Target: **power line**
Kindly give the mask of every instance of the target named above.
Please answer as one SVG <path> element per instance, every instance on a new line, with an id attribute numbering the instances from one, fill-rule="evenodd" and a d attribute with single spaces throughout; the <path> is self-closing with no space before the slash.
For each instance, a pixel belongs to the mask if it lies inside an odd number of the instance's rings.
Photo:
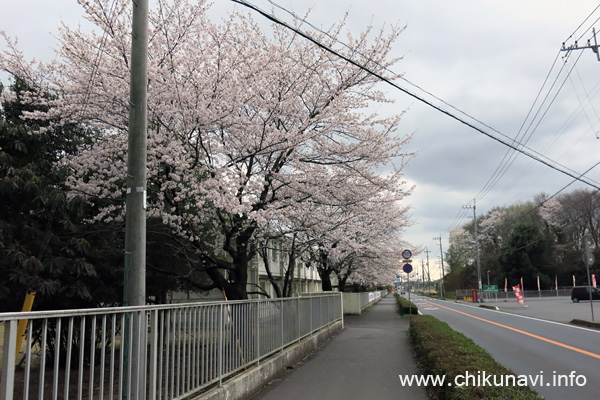
<path id="1" fill-rule="evenodd" d="M 539 99 L 553 71 L 561 51 L 559 51 L 556 56 L 536 97 L 515 138 L 516 141 L 522 141 L 527 133 L 532 127 L 535 121 L 551 93 L 566 65 L 566 59 L 556 76 L 545 97 L 539 106 L 537 111 L 531 120 L 521 139 L 518 138 Z M 506 153 L 496 169 L 490 177 L 484 186 L 476 196 L 477 200 L 483 198 L 499 182 L 516 160 L 517 154 L 508 149 Z M 559 94 L 567 79 L 569 79 L 575 67 L 581 56 L 580 54 L 555 94 L 538 121 L 523 144 L 527 144 Z M 563 49 L 566 43 L 590 18 L 600 7 L 599 4 L 563 43 Z M 581 36 L 580 39 L 588 32 L 598 20 L 595 20 Z"/>
<path id="2" fill-rule="evenodd" d="M 530 209 L 514 217 L 508 219 L 509 223 L 514 223 L 538 209 L 572 185 L 577 180 L 572 180 L 572 181 L 547 198 Z M 516 251 L 521 250 L 538 242 L 543 239 L 541 239 L 527 243 L 520 247 L 511 251 L 486 255 L 486 259 L 498 258 L 515 252 Z M 571 205 L 567 208 L 560 211 L 563 213 L 575 207 L 598 193 L 598 191 L 592 191 L 590 194 L 579 201 Z M 586 174 L 599 165 L 600 165 L 600 161 L 599 161 L 586 170 L 582 175 Z M 531 227 L 525 232 L 535 229 L 535 227 Z M 462 208 L 472 208 L 467 206 Z M 575 221 L 580 219 L 583 217 L 579 217 Z"/>
<path id="3" fill-rule="evenodd" d="M 576 181 L 580 181 L 599 190 L 599 187 L 587 181 L 582 179 L 584 175 L 600 163 L 595 165 L 582 174 L 576 176 L 560 168 L 555 166 L 535 155 L 518 148 L 514 144 L 510 144 L 477 127 L 470 123 L 444 109 L 398 85 L 390 81 L 386 78 L 353 60 L 343 55 L 296 28 L 290 26 L 284 22 L 271 15 L 244 1 L 238 0 L 231 0 L 237 3 L 243 5 L 256 11 L 268 19 L 289 29 L 304 38 L 310 41 L 322 49 L 333 54 L 338 57 L 368 73 L 385 82 L 397 89 L 426 104 L 435 109 L 489 137 L 505 145 L 511 149 L 562 173 L 572 177 L 574 180 L 554 195 L 552 197 L 556 195 Z M 437 99 L 452 108 L 460 112 L 464 115 L 468 115 L 436 97 L 417 86 L 402 78 L 406 82 Z M 542 115 L 542 119 L 548 111 L 555 99 L 560 89 L 552 99 L 546 110 Z M 517 139 L 513 139 L 513 143 L 521 146 L 521 148 L 526 148 L 531 151 L 531 149 L 527 148 L 524 144 L 518 143 Z M 531 136 L 540 123 L 540 119 L 533 130 L 530 134 L 527 140 L 531 139 Z M 455 220 L 456 221 L 462 218 L 460 211 Z M 469 116 L 469 117 L 485 126 L 486 125 Z M 503 134 L 491 128 L 491 129 L 505 137 Z M 532 127 L 535 116 L 529 126 Z M 548 94 L 542 103 L 543 104 L 550 94 Z M 557 164 L 556 162 L 551 160 L 546 157 L 541 156 Z M 536 116 L 540 113 L 538 109 Z M 538 99 L 542 88 L 538 94 Z M 553 87 L 558 78 L 556 78 Z M 455 225 L 454 221 L 451 226 Z M 271 4 L 275 4 L 271 0 Z M 349 46 L 345 45 L 346 47 L 350 48 Z M 355 54 L 355 51 L 351 49 Z M 337 39 L 333 38 L 338 42 Z M 528 128 L 526 132 L 530 129 Z M 528 212 L 533 211 L 533 209 Z"/>
<path id="4" fill-rule="evenodd" d="M 506 153 L 491 177 L 480 191 L 474 198 L 478 199 L 484 198 L 506 173 L 515 160 L 516 156 L 512 149 L 507 149 Z M 561 52 L 558 52 L 552 65 L 535 99 L 519 129 L 515 137 L 514 142 L 518 143 L 520 134 L 533 111 L 535 105 L 539 99 L 555 65 Z M 546 96 L 539 107 L 541 108 L 555 84 L 558 78 L 557 76 L 552 84 L 547 95 Z M 534 121 L 539 112 L 539 108 L 532 119 Z M 524 136 L 531 126 L 531 123 L 523 135 Z M 558 74 L 562 71 L 562 67 Z"/>
<path id="5" fill-rule="evenodd" d="M 104 29 L 103 35 L 99 45 L 96 57 L 92 65 L 92 69 L 90 74 L 90 78 L 87 85 L 85 93 L 82 107 L 81 112 L 82 118 L 85 118 L 85 115 L 93 87 L 95 83 L 95 79 L 97 75 L 100 64 L 101 59 L 108 36 L 108 30 Z M 109 9 L 108 16 L 105 12 L 106 20 L 110 27 L 113 23 L 113 19 L 115 16 L 116 0 L 113 0 Z M 90 6 L 88 5 L 84 5 L 84 8 Z M 102 4 L 99 5 L 102 7 Z"/>
<path id="6" fill-rule="evenodd" d="M 572 173 L 551 163 L 555 162 L 541 155 L 537 156 L 514 145 L 488 132 L 436 105 L 420 96 L 392 82 L 380 74 L 370 69 L 324 44 L 301 30 L 290 25 L 274 16 L 243 0 L 230 0 L 255 11 L 271 21 L 283 26 L 316 45 L 318 47 L 340 58 L 393 87 L 453 119 L 506 146 L 548 167 L 590 186 L 600 190 L 600 186 L 583 179 Z M 544 157 L 550 161 L 547 161 L 539 157 Z M 533 151 L 525 146 L 521 146 L 526 149 Z M 500 133 L 503 136 L 507 136 Z"/>
<path id="7" fill-rule="evenodd" d="M 594 9 L 584 20 L 574 31 L 565 41 L 565 42 L 572 38 L 576 33 L 586 22 L 600 7 L 600 3 L 599 5 L 594 8 Z M 589 27 L 584 33 L 585 35 L 585 33 L 589 31 Z M 581 37 L 579 38 L 580 40 L 581 38 Z M 581 35 L 582 36 L 583 36 L 583 34 Z"/>
<path id="8" fill-rule="evenodd" d="M 460 221 L 461 220 L 465 217 L 464 215 L 467 211 L 463 208 L 461 208 L 457 214 L 453 221 L 447 229 L 448 233 L 449 232 L 457 226 Z"/>
<path id="9" fill-rule="evenodd" d="M 535 124 L 536 119 L 542 110 L 542 108 L 546 102 L 550 97 L 552 90 L 556 84 L 560 75 L 564 68 L 564 63 L 548 92 L 528 126 L 523 134 L 522 141 L 524 138 L 523 144 L 528 143 L 533 135 L 539 127 L 542 121 L 548 113 L 574 69 L 582 54 L 580 53 L 575 62 L 558 88 L 555 94 L 551 98 L 549 103 Z M 514 164 L 518 154 L 513 152 L 508 159 L 501 170 L 502 171 L 484 191 L 480 193 L 477 197 L 479 199 L 483 198 L 499 181 L 506 173 L 510 167 Z M 569 168 L 562 166 L 572 172 L 576 172 Z M 598 183 L 589 178 L 591 182 Z M 518 174 L 519 177 L 525 174 Z M 529 135 L 525 138 L 528 131 Z M 520 132 L 525 122 L 523 124 L 519 132 Z M 506 156 L 511 150 L 508 150 Z M 555 161 L 559 165 L 563 166 L 556 161 Z"/>

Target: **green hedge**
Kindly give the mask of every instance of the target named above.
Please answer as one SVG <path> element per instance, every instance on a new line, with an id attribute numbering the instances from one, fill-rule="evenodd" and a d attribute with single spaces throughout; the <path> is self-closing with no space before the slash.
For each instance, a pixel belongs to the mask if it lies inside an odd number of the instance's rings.
<path id="1" fill-rule="evenodd" d="M 407 300 L 396 294 L 396 300 L 397 310 L 400 315 L 409 314 L 417 315 L 418 313 L 418 308 L 411 302 Z"/>
<path id="2" fill-rule="evenodd" d="M 461 375 L 459 382 L 464 383 L 464 377 L 467 372 L 475 376 L 492 375 L 505 376 L 515 374 L 495 361 L 492 356 L 464 335 L 453 330 L 446 324 L 429 315 L 413 316 L 410 321 L 410 334 L 412 343 L 422 374 L 427 375 L 446 376 L 445 382 L 453 385 L 431 386 L 427 388 L 432 399 L 458 400 L 483 399 L 513 400 L 511 399 L 536 400 L 543 399 L 538 394 L 527 386 L 493 386 L 493 377 L 490 381 L 492 385 L 474 386 L 454 386 L 454 380 L 457 375 Z M 496 382 L 501 382 L 499 376 Z"/>

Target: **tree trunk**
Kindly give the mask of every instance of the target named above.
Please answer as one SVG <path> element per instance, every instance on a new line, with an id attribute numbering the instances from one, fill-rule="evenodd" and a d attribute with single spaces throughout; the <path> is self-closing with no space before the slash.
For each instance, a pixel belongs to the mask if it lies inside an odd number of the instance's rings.
<path id="1" fill-rule="evenodd" d="M 342 278 L 338 276 L 338 288 L 339 292 L 344 292 L 346 283 L 348 276 L 346 276 Z"/>
<path id="2" fill-rule="evenodd" d="M 321 278 L 322 284 L 322 290 L 325 291 L 333 291 L 330 275 L 332 270 L 328 269 L 324 269 L 320 267 L 317 267 L 317 270 Z"/>
<path id="3" fill-rule="evenodd" d="M 288 261 L 288 265 L 285 276 L 283 293 L 284 297 L 290 297 L 291 293 L 293 289 L 293 285 L 295 269 L 296 249 L 296 234 L 294 234 L 291 245 L 289 251 Z"/>
<path id="4" fill-rule="evenodd" d="M 268 257 L 268 249 L 264 249 L 266 250 L 259 250 L 259 253 L 263 261 L 268 278 L 275 292 L 275 294 L 277 298 L 281 297 L 281 291 L 280 287 L 273 276 L 270 266 L 269 260 Z"/>

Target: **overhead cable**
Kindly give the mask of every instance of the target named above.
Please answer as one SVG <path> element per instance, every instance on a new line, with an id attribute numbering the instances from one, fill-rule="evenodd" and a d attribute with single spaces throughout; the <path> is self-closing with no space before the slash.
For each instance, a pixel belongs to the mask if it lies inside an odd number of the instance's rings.
<path id="1" fill-rule="evenodd" d="M 581 178 L 582 177 L 554 165 L 550 162 L 545 160 L 494 135 L 457 116 L 435 104 L 389 80 L 380 74 L 372 70 L 331 48 L 323 44 L 319 41 L 306 33 L 292 26 L 270 14 L 243 0 L 230 0 L 234 2 L 249 8 L 255 11 L 271 21 L 283 26 L 316 45 L 318 47 L 340 58 L 384 82 L 393 87 L 453 119 L 502 144 L 554 170 L 577 180 L 596 189 L 600 190 L 599 186 Z"/>

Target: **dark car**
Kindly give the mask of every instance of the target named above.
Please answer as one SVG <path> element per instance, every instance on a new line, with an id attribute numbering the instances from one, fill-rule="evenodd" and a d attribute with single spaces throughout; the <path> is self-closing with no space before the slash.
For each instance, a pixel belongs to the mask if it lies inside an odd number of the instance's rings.
<path id="1" fill-rule="evenodd" d="M 589 294 L 591 289 L 592 296 L 592 300 L 600 300 L 600 291 L 596 288 L 588 286 L 574 286 L 571 291 L 571 297 L 572 301 L 576 303 L 582 300 L 590 300 Z"/>

